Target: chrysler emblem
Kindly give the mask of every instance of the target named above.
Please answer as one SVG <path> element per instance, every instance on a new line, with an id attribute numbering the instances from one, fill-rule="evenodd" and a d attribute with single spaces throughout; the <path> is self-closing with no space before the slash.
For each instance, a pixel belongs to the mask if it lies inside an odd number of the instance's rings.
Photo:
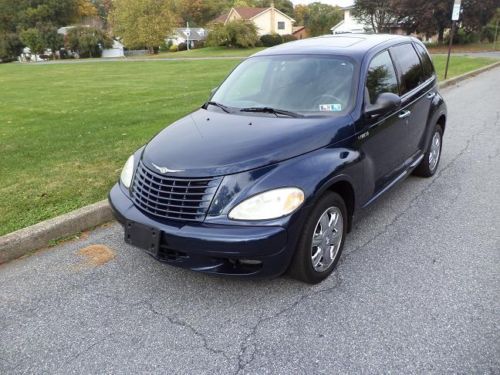
<path id="1" fill-rule="evenodd" d="M 166 167 L 161 167 L 153 163 L 151 163 L 156 169 L 160 171 L 160 173 L 164 174 L 169 173 L 181 172 L 185 170 L 182 170 L 170 169 Z"/>

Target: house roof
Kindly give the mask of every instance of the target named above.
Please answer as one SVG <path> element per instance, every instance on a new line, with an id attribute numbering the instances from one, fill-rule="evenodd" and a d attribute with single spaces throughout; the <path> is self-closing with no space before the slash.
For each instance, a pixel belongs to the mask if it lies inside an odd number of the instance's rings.
<path id="1" fill-rule="evenodd" d="M 189 28 L 190 32 L 189 39 L 187 36 L 186 32 L 187 28 L 176 28 L 175 30 L 175 34 L 176 34 L 184 39 L 194 40 L 196 41 L 197 40 L 202 41 L 200 40 L 205 40 L 207 36 L 205 29 L 201 28 Z"/>
<path id="2" fill-rule="evenodd" d="M 242 19 L 246 20 L 250 20 L 262 13 L 266 12 L 268 10 L 272 8 L 268 7 L 266 8 L 260 7 L 234 7 L 229 11 L 225 12 L 213 20 L 212 22 L 217 23 L 225 23 L 228 17 L 232 11 L 235 11 Z M 293 19 L 279 10 L 275 8 L 275 10 L 288 18 L 293 21 Z"/>
<path id="3" fill-rule="evenodd" d="M 263 8 L 243 7 L 237 7 L 233 9 L 243 18 L 243 19 L 248 20 L 270 8 Z"/>
<path id="4" fill-rule="evenodd" d="M 306 27 L 304 26 L 293 26 L 293 29 L 292 34 L 300 31 L 304 29 Z"/>

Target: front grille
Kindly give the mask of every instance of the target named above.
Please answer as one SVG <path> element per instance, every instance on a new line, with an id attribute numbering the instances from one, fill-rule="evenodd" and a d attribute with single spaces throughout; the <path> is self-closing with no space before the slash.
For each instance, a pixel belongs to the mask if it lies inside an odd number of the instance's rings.
<path id="1" fill-rule="evenodd" d="M 133 201 L 138 208 L 147 213 L 160 218 L 184 221 L 203 221 L 215 193 L 220 183 L 221 178 L 174 178 L 156 173 L 144 166 L 140 161 L 134 177 L 132 192 L 132 197 Z"/>

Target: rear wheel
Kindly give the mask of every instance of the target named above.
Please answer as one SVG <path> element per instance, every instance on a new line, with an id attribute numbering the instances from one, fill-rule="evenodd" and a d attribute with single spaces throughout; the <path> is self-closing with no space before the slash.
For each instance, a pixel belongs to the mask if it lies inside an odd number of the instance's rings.
<path id="1" fill-rule="evenodd" d="M 289 271 L 292 277 L 305 282 L 314 284 L 320 282 L 329 276 L 333 271 L 340 257 L 344 244 L 347 226 L 347 211 L 346 206 L 342 198 L 336 193 L 332 192 L 328 192 L 317 202 L 305 224 L 303 232 L 300 239 Z"/>
<path id="2" fill-rule="evenodd" d="M 443 132 L 441 126 L 437 124 L 434 131 L 432 138 L 424 157 L 413 173 L 418 176 L 425 177 L 430 177 L 434 175 L 437 170 L 441 155 L 442 143 L 442 138 Z"/>

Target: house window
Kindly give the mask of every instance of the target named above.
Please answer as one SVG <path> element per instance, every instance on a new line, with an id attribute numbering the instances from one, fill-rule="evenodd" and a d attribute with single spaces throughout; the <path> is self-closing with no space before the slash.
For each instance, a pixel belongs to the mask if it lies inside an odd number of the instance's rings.
<path id="1" fill-rule="evenodd" d="M 285 28 L 285 22 L 283 21 L 278 21 L 278 30 L 284 30 Z"/>

